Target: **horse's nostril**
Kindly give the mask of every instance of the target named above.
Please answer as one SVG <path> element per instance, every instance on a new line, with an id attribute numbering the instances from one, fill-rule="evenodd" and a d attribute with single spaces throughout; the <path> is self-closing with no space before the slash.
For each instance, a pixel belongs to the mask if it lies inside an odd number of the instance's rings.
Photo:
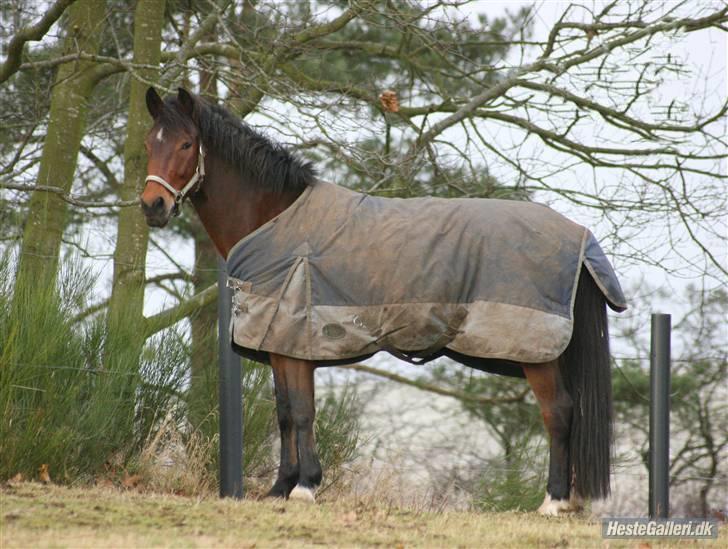
<path id="1" fill-rule="evenodd" d="M 150 203 L 143 200 L 141 202 L 142 209 L 145 215 L 159 215 L 165 213 L 165 203 L 163 197 L 158 196 Z"/>
<path id="2" fill-rule="evenodd" d="M 160 196 L 158 196 L 149 202 L 142 199 L 141 202 L 142 211 L 146 219 L 147 224 L 152 227 L 164 227 L 168 221 L 170 213 L 167 208 L 164 198 Z"/>

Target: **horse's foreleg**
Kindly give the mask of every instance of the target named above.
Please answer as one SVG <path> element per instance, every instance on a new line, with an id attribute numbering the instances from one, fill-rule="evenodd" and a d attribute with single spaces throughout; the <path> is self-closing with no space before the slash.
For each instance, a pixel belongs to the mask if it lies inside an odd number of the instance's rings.
<path id="1" fill-rule="evenodd" d="M 313 501 L 315 491 L 321 482 L 322 472 L 315 446 L 314 429 L 315 410 L 314 399 L 314 364 L 307 361 L 271 355 L 271 361 L 274 371 L 278 370 L 284 378 L 287 391 L 287 402 L 290 416 L 291 432 L 288 444 L 293 446 L 296 463 L 297 485 L 287 494 L 291 497 Z"/>
<path id="2" fill-rule="evenodd" d="M 559 369 L 558 360 L 543 364 L 522 365 L 525 375 L 538 401 L 547 432 L 550 438 L 550 458 L 546 498 L 539 508 L 539 513 L 547 515 L 556 515 L 577 510 L 575 502 L 569 500 L 570 484 L 569 442 L 573 402 L 567 392 Z"/>
<path id="3" fill-rule="evenodd" d="M 271 357 L 274 381 L 277 414 L 280 433 L 280 462 L 277 478 L 267 497 L 276 497 L 287 498 L 298 482 L 299 476 L 299 466 L 296 442 L 296 433 L 294 427 L 290 400 L 288 383 L 284 365 Z"/>

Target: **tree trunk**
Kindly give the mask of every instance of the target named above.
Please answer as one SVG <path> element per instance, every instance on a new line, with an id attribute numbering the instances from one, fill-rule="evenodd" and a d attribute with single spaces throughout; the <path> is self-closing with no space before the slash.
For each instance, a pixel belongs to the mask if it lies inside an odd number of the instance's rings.
<path id="1" fill-rule="evenodd" d="M 92 61 L 72 61 L 60 65 L 52 91 L 48 126 L 37 178 L 37 185 L 58 187 L 68 192 L 72 186 L 81 141 L 85 124 L 89 98 L 98 80 L 92 69 L 97 65 Z M 57 194 L 37 191 L 31 196 L 26 224 L 24 228 L 13 302 L 14 311 L 31 303 L 42 303 L 41 295 L 55 288 L 62 237 L 67 221 L 67 204 Z M 104 0 L 79 0 L 68 9 L 64 54 L 71 54 L 79 51 L 92 54 L 97 53 L 106 16 Z"/>
<path id="2" fill-rule="evenodd" d="M 215 408 L 217 392 L 217 339 L 216 335 L 217 319 L 217 302 L 211 302 L 198 310 L 190 316 L 192 337 L 190 384 L 188 399 L 188 419 L 192 427 L 200 430 L 207 435 L 215 434 L 218 427 L 210 413 Z M 192 228 L 195 250 L 195 270 L 193 280 L 196 295 L 217 281 L 217 252 L 199 221 L 195 219 Z"/>
<path id="3" fill-rule="evenodd" d="M 188 419 L 195 430 L 201 430 L 203 434 L 213 436 L 219 427 L 210 413 L 216 408 L 218 384 L 217 369 L 218 352 L 216 332 L 217 322 L 217 303 L 213 302 L 201 308 L 190 317 L 192 335 L 190 385 L 188 397 Z M 195 261 L 193 281 L 195 294 L 199 293 L 217 282 L 217 262 L 218 254 L 200 221 L 194 216 L 191 227 L 195 250 Z M 205 70 L 200 73 L 200 94 L 216 96 L 217 79 L 215 73 Z M 214 36 L 209 36 L 210 39 L 214 40 Z"/>
<path id="4" fill-rule="evenodd" d="M 107 317 L 107 340 L 106 357 L 107 361 L 116 356 L 126 356 L 130 366 L 137 363 L 145 339 L 143 314 L 145 279 L 145 265 L 148 242 L 148 229 L 139 208 L 123 208 L 119 215 L 114 262 L 113 286 Z M 124 181 L 119 190 L 119 197 L 123 200 L 131 199 L 139 194 L 146 174 L 146 154 L 143 142 L 151 122 L 146 108 L 145 95 L 148 84 L 136 78 L 131 79 L 127 131 L 127 137 L 124 148 Z M 134 63 L 146 66 L 137 69 L 139 76 L 147 81 L 155 81 L 159 72 L 150 66 L 159 66 L 161 54 L 161 34 L 164 20 L 165 0 L 139 0 L 135 9 L 134 48 Z"/>

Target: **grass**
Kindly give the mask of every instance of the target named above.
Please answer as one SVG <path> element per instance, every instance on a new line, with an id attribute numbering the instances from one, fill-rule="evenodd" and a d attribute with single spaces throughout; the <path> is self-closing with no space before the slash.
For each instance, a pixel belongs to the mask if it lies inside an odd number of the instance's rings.
<path id="1" fill-rule="evenodd" d="M 607 545 L 600 535 L 600 522 L 578 518 L 545 518 L 529 513 L 422 512 L 357 501 L 339 501 L 309 505 L 297 502 L 203 499 L 137 493 L 110 488 L 72 488 L 34 483 L 4 484 L 0 492 L 0 544 L 3 548 L 26 547 L 308 547 L 316 545 L 343 547 L 377 546 L 396 547 L 522 547 L 526 546 L 571 547 L 602 547 Z M 635 539 L 628 542 L 609 542 L 610 547 L 634 547 L 640 544 Z M 723 525 L 718 543 L 724 542 L 728 532 Z M 660 542 L 659 547 L 679 544 Z"/>

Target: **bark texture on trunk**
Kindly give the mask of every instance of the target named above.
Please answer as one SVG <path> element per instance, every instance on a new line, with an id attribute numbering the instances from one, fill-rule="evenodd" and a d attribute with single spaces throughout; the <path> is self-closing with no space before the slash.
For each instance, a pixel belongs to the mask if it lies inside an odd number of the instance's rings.
<path id="1" fill-rule="evenodd" d="M 81 141 L 85 125 L 89 98 L 98 80 L 98 76 L 93 70 L 96 64 L 92 61 L 73 61 L 60 65 L 52 91 L 48 125 L 36 185 L 57 187 L 69 192 L 72 186 Z M 67 221 L 67 204 L 55 193 L 37 191 L 32 194 L 21 244 L 21 251 L 15 287 L 15 301 L 42 301 L 34 296 L 55 288 L 62 238 Z M 79 52 L 97 54 L 106 16 L 105 0 L 79 0 L 68 9 L 64 55 Z"/>
<path id="2" fill-rule="evenodd" d="M 124 208 L 119 213 L 114 263 L 113 287 L 107 317 L 108 348 L 107 357 L 114 354 L 114 349 L 125 347 L 132 362 L 141 352 L 145 337 L 143 312 L 145 280 L 145 266 L 149 229 L 139 208 Z M 146 156 L 144 141 L 151 121 L 146 108 L 145 95 L 149 81 L 156 81 L 159 71 L 151 67 L 159 65 L 161 54 L 161 36 L 164 20 L 165 0 L 139 0 L 135 9 L 134 48 L 134 63 L 146 66 L 138 69 L 138 77 L 131 76 L 127 137 L 124 149 L 124 180 L 119 190 L 119 197 L 123 200 L 132 199 L 140 193 L 146 174 Z"/>

